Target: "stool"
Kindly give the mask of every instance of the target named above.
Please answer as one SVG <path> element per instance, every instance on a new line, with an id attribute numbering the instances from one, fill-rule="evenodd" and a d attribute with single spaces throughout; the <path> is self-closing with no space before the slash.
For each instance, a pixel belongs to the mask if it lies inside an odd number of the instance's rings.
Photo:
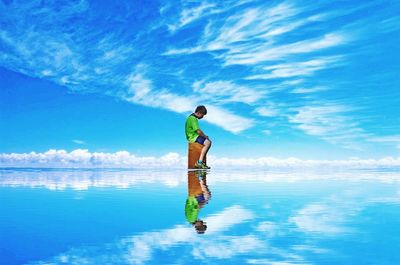
<path id="1" fill-rule="evenodd" d="M 195 164 L 199 158 L 203 147 L 204 146 L 196 142 L 192 143 L 189 143 L 188 146 L 188 169 L 193 169 L 195 168 Z M 203 162 L 206 163 L 206 157 L 204 157 Z"/>

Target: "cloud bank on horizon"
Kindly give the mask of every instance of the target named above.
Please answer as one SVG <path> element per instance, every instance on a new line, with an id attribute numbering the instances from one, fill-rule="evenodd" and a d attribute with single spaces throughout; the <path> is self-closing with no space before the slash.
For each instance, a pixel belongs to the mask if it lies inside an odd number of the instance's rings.
<path id="1" fill-rule="evenodd" d="M 51 81 L 79 93 L 95 93 L 117 98 L 131 103 L 187 115 L 196 105 L 206 102 L 209 112 L 206 121 L 230 133 L 238 134 L 249 132 L 286 135 L 299 133 L 355 150 L 362 149 L 364 144 L 390 145 L 396 151 L 400 145 L 399 94 L 399 64 L 393 64 L 400 55 L 393 47 L 398 47 L 400 27 L 399 3 L 391 1 L 366 2 L 362 1 L 343 2 L 339 4 L 320 1 L 178 1 L 148 1 L 144 3 L 105 3 L 82 0 L 69 1 L 53 1 L 43 4 L 39 1 L 0 1 L 0 66 L 22 74 Z M 78 144 L 86 144 L 79 140 Z"/>
<path id="2" fill-rule="evenodd" d="M 0 167 L 28 167 L 51 168 L 121 168 L 144 169 L 186 169 L 187 163 L 187 157 L 179 155 L 178 153 L 169 153 L 160 157 L 150 156 L 146 157 L 138 156 L 127 151 L 121 151 L 113 153 L 95 152 L 90 152 L 86 149 L 77 149 L 70 152 L 63 150 L 55 150 L 53 149 L 43 153 L 30 152 L 32 153 L 0 153 Z M 355 158 L 347 160 L 306 160 L 295 158 L 280 159 L 272 157 L 246 158 L 233 158 L 210 156 L 210 165 L 217 168 L 244 169 L 316 169 L 326 168 L 339 170 L 343 169 L 400 168 L 400 157 L 395 158 L 389 157 L 378 159 L 363 159 Z"/>

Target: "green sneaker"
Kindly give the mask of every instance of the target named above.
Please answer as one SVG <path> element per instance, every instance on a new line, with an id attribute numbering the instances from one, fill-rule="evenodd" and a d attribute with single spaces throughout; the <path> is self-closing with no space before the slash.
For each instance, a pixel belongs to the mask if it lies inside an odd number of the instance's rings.
<path id="1" fill-rule="evenodd" d="M 209 167 L 204 163 L 199 164 L 197 161 L 195 164 L 195 168 L 198 169 L 208 169 L 211 167 Z"/>
<path id="2" fill-rule="evenodd" d="M 196 171 L 196 176 L 200 179 L 206 177 L 207 173 L 207 171 L 203 170 L 200 170 Z"/>

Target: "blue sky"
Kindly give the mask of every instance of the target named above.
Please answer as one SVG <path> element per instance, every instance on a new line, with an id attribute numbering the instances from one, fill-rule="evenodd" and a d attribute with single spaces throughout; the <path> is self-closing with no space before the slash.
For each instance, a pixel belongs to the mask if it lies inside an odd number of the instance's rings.
<path id="1" fill-rule="evenodd" d="M 400 3 L 396 1 L 141 1 L 135 2 L 83 1 L 55 1 L 44 4 L 40 1 L 0 1 L 0 74 L 1 94 L 0 153 L 44 152 L 50 149 L 64 150 L 87 149 L 91 152 L 115 152 L 123 150 L 142 156 L 160 156 L 172 151 L 185 156 L 187 145 L 184 134 L 185 117 L 200 103 L 207 106 L 209 113 L 199 124 L 214 142 L 212 153 L 218 156 L 251 158 L 265 156 L 284 158 L 293 156 L 303 159 L 332 159 L 398 157 L 400 149 L 400 54 L 398 50 L 400 42 Z"/>

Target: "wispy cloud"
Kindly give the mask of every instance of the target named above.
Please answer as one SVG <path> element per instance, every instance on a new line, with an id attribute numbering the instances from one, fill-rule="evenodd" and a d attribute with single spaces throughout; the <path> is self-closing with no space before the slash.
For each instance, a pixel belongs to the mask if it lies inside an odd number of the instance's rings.
<path id="1" fill-rule="evenodd" d="M 330 90 L 328 89 L 330 88 L 322 86 L 318 86 L 316 87 L 310 87 L 308 88 L 304 87 L 296 88 L 291 91 L 291 93 L 298 94 L 306 94 L 318 92 Z"/>
<path id="2" fill-rule="evenodd" d="M 270 135 L 271 133 L 271 131 L 269 130 L 263 130 L 262 132 L 266 135 Z"/>
<path id="3" fill-rule="evenodd" d="M 241 117 L 235 114 L 220 107 L 214 106 L 210 105 L 212 106 L 207 106 L 208 110 L 213 113 L 213 115 L 206 118 L 207 121 L 213 124 L 217 124 L 218 125 L 224 129 L 233 133 L 237 134 L 244 130 L 248 129 L 254 125 L 255 121 L 252 119 Z"/>
<path id="4" fill-rule="evenodd" d="M 329 18 L 328 14 L 322 14 L 304 15 L 313 8 L 307 5 L 300 7 L 288 2 L 284 2 L 274 5 L 250 6 L 232 14 L 228 14 L 224 22 L 220 23 L 217 19 L 210 18 L 201 40 L 199 40 L 198 45 L 186 48 L 171 47 L 164 55 L 188 55 L 201 52 L 210 52 L 217 59 L 223 61 L 224 66 L 241 65 L 248 67 L 247 75 L 242 76 L 244 80 L 267 80 L 282 79 L 281 85 L 292 95 L 313 94 L 330 89 L 326 86 L 318 85 L 311 85 L 296 87 L 299 82 L 303 82 L 309 77 L 324 69 L 343 66 L 346 57 L 340 53 L 321 56 L 324 50 L 345 45 L 354 40 L 344 29 L 336 29 L 316 35 L 302 35 L 300 39 L 293 41 L 283 37 L 296 30 L 301 31 L 310 24 L 323 21 Z M 362 134 L 362 129 L 350 117 L 348 112 L 345 116 L 341 110 L 348 107 L 344 105 L 338 106 L 335 111 L 327 111 L 333 107 L 313 106 L 306 104 L 302 107 L 297 107 L 297 114 L 289 116 L 289 122 L 296 124 L 304 133 L 322 138 L 332 143 L 337 143 L 344 138 L 346 133 L 357 135 Z M 199 91 L 212 92 L 219 102 L 239 99 L 248 103 L 254 103 L 254 112 L 262 117 L 275 117 L 279 115 L 284 115 L 277 106 L 282 104 L 272 98 L 268 106 L 262 105 L 261 101 L 257 101 L 255 96 L 247 90 L 232 87 L 232 83 L 217 81 L 202 85 L 195 83 L 194 87 Z M 270 87 L 268 94 L 283 90 L 281 88 L 274 88 L 275 84 Z M 358 137 L 347 137 L 347 146 L 351 146 L 351 142 Z M 243 95 L 245 96 L 226 97 L 225 93 L 235 95 Z M 336 131 L 346 131 L 339 136 Z"/>
<path id="5" fill-rule="evenodd" d="M 154 89 L 153 86 L 152 81 L 146 78 L 143 73 L 139 72 L 137 70 L 127 78 L 128 89 L 123 97 L 126 101 L 151 107 L 165 109 L 176 112 L 180 113 L 184 113 L 188 112 L 193 111 L 196 105 L 196 99 L 193 97 L 188 97 L 179 95 L 171 92 L 166 89 Z"/>
<path id="6" fill-rule="evenodd" d="M 216 6 L 215 4 L 211 3 L 203 2 L 199 2 L 199 5 L 197 5 L 193 7 L 189 7 L 183 8 L 180 14 L 179 20 L 175 23 L 173 24 L 169 24 L 168 27 L 169 31 L 174 32 L 180 29 L 196 20 L 200 18 L 205 14 L 209 14 Z M 195 4 L 197 3 L 192 3 Z"/>
<path id="7" fill-rule="evenodd" d="M 97 34 L 84 27 L 71 28 L 71 36 L 86 36 L 90 41 L 86 43 L 80 40 L 70 39 L 68 35 L 60 33 L 61 28 L 54 27 L 51 19 L 44 19 L 41 24 L 29 29 L 17 27 L 15 31 L 21 34 L 16 34 L 12 31 L 1 31 L 0 37 L 2 42 L 14 47 L 11 52 L 3 54 L 4 59 L 0 62 L 7 67 L 23 73 L 48 79 L 77 91 L 103 93 L 114 97 L 118 97 L 129 102 L 155 108 L 159 108 L 174 112 L 185 114 L 192 111 L 199 103 L 199 99 L 192 95 L 183 94 L 158 85 L 154 85 L 153 80 L 147 77 L 146 73 L 151 70 L 152 66 L 137 62 L 131 67 L 125 58 L 135 58 L 138 54 L 135 43 L 130 44 L 110 33 L 102 35 L 101 39 L 89 37 Z M 210 122 L 231 132 L 238 133 L 252 126 L 252 121 L 217 106 L 208 108 L 215 109 L 215 113 L 209 112 Z M 58 19 L 62 21 L 82 14 L 79 12 L 86 12 L 86 9 L 73 8 L 66 14 L 62 13 Z M 190 22 L 195 14 L 189 12 L 183 21 L 181 26 Z M 222 123 L 221 115 L 232 121 L 232 126 L 227 126 Z M 253 91 L 254 95 L 248 94 L 248 100 L 256 100 L 258 93 Z M 52 7 L 45 11 L 37 7 L 42 12 L 52 12 Z M 130 72 L 120 68 L 135 69 Z M 213 5 L 207 5 L 208 9 Z M 202 9 L 207 7 L 202 5 Z"/>
<path id="8" fill-rule="evenodd" d="M 389 18 L 382 21 L 380 21 L 379 28 L 384 31 L 387 32 L 397 31 L 400 30 L 400 16 L 396 16 L 396 17 Z"/>
<path id="9" fill-rule="evenodd" d="M 341 142 L 341 144 L 349 148 L 357 148 L 357 146 L 352 145 L 352 144 L 356 138 L 366 138 L 368 135 L 348 113 L 354 110 L 353 109 L 344 105 L 326 102 L 316 102 L 316 103 L 294 109 L 295 114 L 289 115 L 288 119 L 290 123 L 294 124 L 296 128 L 301 130 L 308 134 L 320 137 L 333 143 Z"/>
<path id="10" fill-rule="evenodd" d="M 385 136 L 378 136 L 372 137 L 372 136 L 368 138 L 368 141 L 374 142 L 389 143 L 400 143 L 400 135 L 389 135 Z"/>
<path id="11" fill-rule="evenodd" d="M 295 62 L 284 64 L 278 64 L 270 66 L 267 66 L 262 69 L 268 73 L 255 75 L 247 77 L 247 79 L 266 79 L 283 78 L 296 77 L 309 76 L 313 74 L 317 71 L 322 69 L 335 67 L 339 61 L 341 57 L 336 56 L 334 57 L 329 57 L 314 59 L 308 61 L 302 62 Z"/>
<path id="12" fill-rule="evenodd" d="M 265 117 L 273 117 L 278 115 L 279 113 L 278 108 L 273 103 L 269 103 L 268 105 L 256 108 L 255 111 L 258 115 Z"/>
<path id="13" fill-rule="evenodd" d="M 184 96 L 173 93 L 165 89 L 154 89 L 151 80 L 144 77 L 145 73 L 140 70 L 143 67 L 140 67 L 128 77 L 127 82 L 129 86 L 129 90 L 123 96 L 124 99 L 130 102 L 141 104 L 146 106 L 167 109 L 174 112 L 185 113 L 194 111 L 195 107 L 205 101 L 210 102 L 207 106 L 210 114 L 204 120 L 212 124 L 214 124 L 228 131 L 236 134 L 253 126 L 253 120 L 241 116 L 233 113 L 220 106 L 214 106 L 211 102 L 240 101 L 248 103 L 256 100 L 260 97 L 261 93 L 227 82 L 223 82 L 209 83 L 202 87 L 200 83 L 195 83 L 194 87 L 194 91 L 198 93 L 198 96 Z M 225 98 L 222 100 L 216 100 L 211 98 L 220 96 Z M 240 93 L 236 95 L 232 93 Z"/>
<path id="14" fill-rule="evenodd" d="M 257 47 L 253 52 L 247 51 L 246 52 L 247 48 L 243 48 L 244 51 L 241 53 L 230 54 L 225 57 L 226 61 L 226 64 L 243 64 L 245 65 L 250 64 L 255 64 L 283 59 L 284 59 L 291 55 L 309 53 L 343 44 L 346 42 L 346 36 L 342 33 L 330 33 L 321 37 L 278 46 L 268 46 L 261 49 Z"/>
<path id="15" fill-rule="evenodd" d="M 286 260 L 282 261 L 275 261 L 271 259 L 248 259 L 246 263 L 249 264 L 269 265 L 311 265 L 312 263 L 303 262 Z"/>
<path id="16" fill-rule="evenodd" d="M 351 206 L 339 209 L 337 203 L 334 208 L 329 205 L 317 203 L 314 204 L 311 204 L 300 210 L 297 215 L 290 218 L 289 221 L 295 223 L 298 228 L 305 232 L 310 233 L 323 233 L 327 235 L 332 235 L 348 233 L 348 228 L 344 226 L 346 215 L 352 214 L 348 212 L 351 208 L 351 212 L 358 211 Z"/>
<path id="17" fill-rule="evenodd" d="M 266 6 L 250 7 L 228 17 L 222 26 L 216 21 L 208 25 L 207 32 L 198 46 L 187 48 L 171 48 L 164 55 L 188 54 L 207 51 L 207 52 L 221 50 L 223 54 L 218 54 L 217 57 L 224 60 L 226 65 L 235 64 L 254 65 L 270 61 L 284 59 L 290 55 L 308 53 L 344 44 L 349 40 L 344 32 L 333 32 L 327 33 L 320 37 L 307 39 L 291 43 L 278 43 L 275 39 L 281 35 L 312 22 L 318 21 L 321 17 L 316 15 L 300 19 L 294 17 L 304 11 L 300 8 L 286 2 L 271 6 Z"/>
<path id="18" fill-rule="evenodd" d="M 86 143 L 86 142 L 81 140 L 75 139 L 71 141 L 75 142 L 74 143 L 81 145 L 85 145 Z"/>
<path id="19" fill-rule="evenodd" d="M 213 102 L 227 103 L 232 102 L 240 102 L 249 104 L 254 103 L 261 99 L 265 93 L 260 91 L 255 90 L 242 85 L 238 85 L 230 81 L 215 81 L 211 82 L 197 81 L 193 84 L 193 89 L 202 99 Z"/>

